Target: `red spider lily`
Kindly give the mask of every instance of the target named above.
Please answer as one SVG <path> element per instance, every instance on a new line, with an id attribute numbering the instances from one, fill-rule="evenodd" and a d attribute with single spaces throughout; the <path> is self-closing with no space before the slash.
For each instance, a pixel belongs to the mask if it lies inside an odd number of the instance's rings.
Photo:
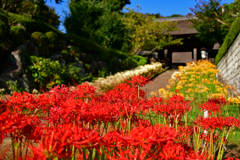
<path id="1" fill-rule="evenodd" d="M 183 115 L 188 112 L 192 109 L 192 106 L 189 105 L 189 102 L 186 102 L 183 97 L 176 95 L 172 97 L 167 101 L 162 103 L 163 104 L 158 104 L 154 106 L 152 110 L 155 111 L 155 114 L 159 114 L 163 115 L 166 119 L 169 119 L 169 121 L 168 123 L 172 125 L 173 123 L 177 124 L 181 123 L 181 119 L 182 115 Z"/>
<path id="2" fill-rule="evenodd" d="M 27 92 L 21 93 L 14 92 L 14 94 L 10 97 L 9 98 L 7 101 L 8 110 L 9 109 L 11 109 L 15 111 L 21 112 L 25 109 L 35 110 L 34 109 L 35 103 L 37 103 L 36 100 L 36 96 L 28 93 Z"/>
<path id="3" fill-rule="evenodd" d="M 173 95 L 169 100 L 168 102 L 171 103 L 187 103 L 184 99 L 184 97 L 177 95 Z"/>
<path id="4" fill-rule="evenodd" d="M 212 98 L 207 101 L 210 102 L 217 104 L 220 104 L 224 106 L 226 103 L 226 101 L 224 97 L 219 97 L 217 98 Z"/>
<path id="5" fill-rule="evenodd" d="M 0 114 L 6 110 L 7 106 L 7 102 L 3 100 L 0 100 Z"/>
<path id="6" fill-rule="evenodd" d="M 25 138 L 29 139 L 33 137 L 30 136 L 33 134 L 35 126 L 36 127 L 40 123 L 39 119 L 35 116 L 33 115 L 29 116 L 18 113 L 12 112 L 14 113 L 10 113 L 8 110 L 0 115 L 0 143 L 2 143 L 2 140 L 9 134 L 16 132 L 15 137 L 16 138 L 18 138 L 19 135 L 21 139 L 23 135 L 24 135 L 28 136 Z"/>
<path id="7" fill-rule="evenodd" d="M 47 159 L 56 157 L 61 158 L 69 158 L 73 156 L 72 153 L 72 147 L 75 146 L 75 151 L 78 147 L 81 153 L 81 149 L 84 147 L 98 147 L 100 143 L 100 138 L 96 130 L 87 130 L 83 128 L 77 128 L 79 127 L 71 128 L 73 127 L 67 125 L 61 128 L 42 128 L 42 129 L 38 131 L 41 132 L 42 136 L 40 143 L 41 144 L 37 147 L 29 146 L 33 152 L 34 157 L 32 158 L 42 159 L 40 158 Z"/>
<path id="8" fill-rule="evenodd" d="M 132 77 L 132 79 L 130 80 L 123 79 L 128 83 L 129 83 L 133 86 L 138 86 L 136 85 L 143 86 L 148 83 L 151 78 L 152 77 L 147 77 L 149 76 L 145 77 L 141 76 L 143 75 L 139 75 Z"/>
<path id="9" fill-rule="evenodd" d="M 215 130 L 213 129 L 219 128 L 221 131 L 223 128 L 224 127 L 228 129 L 231 127 L 238 127 L 239 129 L 240 125 L 240 121 L 237 119 L 233 117 L 211 117 L 207 118 L 197 117 L 199 118 L 195 120 L 194 123 L 199 126 L 205 129 L 206 130 L 210 129 Z"/>
<path id="10" fill-rule="evenodd" d="M 210 138 L 210 134 L 203 133 L 202 135 L 201 133 L 200 139 L 205 140 L 206 146 L 209 142 L 210 144 L 211 139 Z M 213 136 L 213 143 L 216 143 L 219 139 L 219 133 L 215 133 Z"/>
<path id="11" fill-rule="evenodd" d="M 112 155 L 107 155 L 114 159 L 172 159 L 186 159 L 203 158 L 199 154 L 194 152 L 191 148 L 183 144 L 174 142 L 178 136 L 178 132 L 171 128 L 163 126 L 155 125 L 157 126 L 152 126 L 144 128 L 141 127 L 133 128 L 129 134 L 120 133 L 119 131 L 115 131 L 107 134 L 104 138 L 105 145 L 110 146 L 108 145 L 114 146 L 113 142 L 117 143 L 116 144 L 116 150 L 118 154 Z M 110 147 L 108 152 L 111 152 Z"/>
<path id="12" fill-rule="evenodd" d="M 229 158 L 224 159 L 226 160 L 240 160 L 240 159 L 236 158 L 229 157 Z"/>
<path id="13" fill-rule="evenodd" d="M 212 115 L 213 112 L 215 115 L 216 111 L 217 113 L 221 113 L 221 109 L 223 105 L 224 106 L 226 103 L 225 99 L 223 98 L 217 98 L 219 99 L 215 98 L 211 98 L 213 99 L 209 99 L 208 102 L 204 103 L 200 106 L 199 107 L 200 109 L 204 111 L 207 110 L 209 112 L 209 116 L 213 116 Z"/>
<path id="14" fill-rule="evenodd" d="M 92 86 L 87 83 L 82 83 L 84 84 L 78 85 L 76 86 L 76 90 L 75 88 L 71 93 L 71 94 L 73 97 L 77 97 L 83 99 L 90 99 L 96 96 L 96 88 Z"/>

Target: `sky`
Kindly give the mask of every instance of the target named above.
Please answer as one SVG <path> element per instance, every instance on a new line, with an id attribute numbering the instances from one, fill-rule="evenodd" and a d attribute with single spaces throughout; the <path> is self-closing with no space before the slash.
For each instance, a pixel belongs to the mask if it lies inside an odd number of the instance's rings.
<path id="1" fill-rule="evenodd" d="M 194 7 L 195 3 L 196 4 L 195 0 L 130 0 L 131 4 L 130 5 L 126 5 L 125 7 L 137 10 L 137 5 L 138 5 L 142 8 L 140 11 L 140 12 L 147 13 L 158 13 L 161 15 L 165 16 L 169 16 L 173 14 L 176 14 L 185 15 L 192 12 L 189 9 L 189 7 Z M 66 14 L 67 13 L 69 13 L 68 6 L 68 4 L 66 0 L 63 0 L 64 2 L 60 4 L 56 4 L 55 1 L 56 0 L 48 0 L 47 3 L 50 7 L 54 7 L 56 11 L 57 14 L 60 15 L 60 20 L 63 21 Z M 65 33 L 66 32 L 64 26 L 61 24 L 59 28 L 59 30 Z M 229 3 L 227 4 L 234 2 L 234 0 L 222 0 L 222 3 Z"/>

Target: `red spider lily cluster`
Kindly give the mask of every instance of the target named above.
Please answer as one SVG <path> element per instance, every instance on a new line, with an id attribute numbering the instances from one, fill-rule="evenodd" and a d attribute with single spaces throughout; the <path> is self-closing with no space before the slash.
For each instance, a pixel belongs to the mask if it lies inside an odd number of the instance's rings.
<path id="1" fill-rule="evenodd" d="M 199 107 L 202 111 L 206 111 L 206 109 L 209 113 L 210 118 L 211 117 L 213 112 L 214 114 L 218 113 L 221 113 L 221 109 L 226 103 L 225 98 L 220 97 L 218 98 L 213 98 L 209 99 L 206 103 L 204 103 L 200 106 Z"/>
<path id="2" fill-rule="evenodd" d="M 144 92 L 140 89 L 135 87 L 136 83 L 139 85 L 143 85 L 148 81 L 140 76 L 128 82 L 133 84 L 120 84 L 113 89 L 105 93 L 100 93 L 93 87 L 86 83 L 77 86 L 72 90 L 65 86 L 58 86 L 47 92 L 40 95 L 34 95 L 27 93 L 15 93 L 6 100 L 0 101 L 0 106 L 5 109 L 0 114 L 0 144 L 4 144 L 4 138 L 11 137 L 12 143 L 12 149 L 13 156 L 9 158 L 18 159 L 30 159 L 34 160 L 53 159 L 66 159 L 70 158 L 81 159 L 116 159 L 120 160 L 137 159 L 213 159 L 213 150 L 209 149 L 208 145 L 212 139 L 225 144 L 228 138 L 225 132 L 240 126 L 239 120 L 231 117 L 210 117 L 206 119 L 199 117 L 192 122 L 189 122 L 187 117 L 192 108 L 191 103 L 186 101 L 180 95 L 175 95 L 168 99 L 163 99 L 159 97 L 155 97 L 147 99 Z M 220 112 L 219 106 L 224 105 L 225 99 L 211 99 L 199 107 L 214 112 Z M 216 128 L 224 130 L 224 133 L 214 133 Z M 2 152 L 0 159 L 5 159 L 6 155 Z M 200 143 L 201 139 L 207 142 L 203 145 Z M 202 131 L 207 129 L 208 133 Z"/>

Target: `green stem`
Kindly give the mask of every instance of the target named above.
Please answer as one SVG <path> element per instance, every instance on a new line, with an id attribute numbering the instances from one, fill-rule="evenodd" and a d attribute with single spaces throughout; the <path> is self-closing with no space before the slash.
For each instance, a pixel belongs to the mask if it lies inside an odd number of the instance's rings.
<path id="1" fill-rule="evenodd" d="M 223 142 L 224 144 L 223 140 L 224 142 L 224 138 L 225 128 L 222 135 L 221 142 L 219 148 L 218 157 L 217 155 L 217 160 L 221 160 L 222 158 L 221 159 L 219 158 L 223 156 L 221 156 L 222 154 L 222 147 L 224 150 L 224 148 L 223 144 L 224 146 Z"/>
<path id="2" fill-rule="evenodd" d="M 138 86 L 138 100 L 140 96 L 139 89 L 139 84 Z"/>

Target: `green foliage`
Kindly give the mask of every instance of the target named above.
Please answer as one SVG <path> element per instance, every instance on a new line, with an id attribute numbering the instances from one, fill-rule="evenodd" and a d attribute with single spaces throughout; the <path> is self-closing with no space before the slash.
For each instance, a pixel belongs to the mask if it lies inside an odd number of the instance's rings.
<path id="1" fill-rule="evenodd" d="M 60 16 L 59 16 L 55 13 L 55 9 L 46 5 L 46 1 L 41 0 L 31 1 L 27 0 L 23 0 L 21 4 L 17 9 L 17 11 L 16 13 L 29 17 L 37 21 L 45 22 L 46 23 L 55 28 L 59 28 L 58 27 L 60 23 L 60 19 L 59 21 Z"/>
<path id="2" fill-rule="evenodd" d="M 91 73 L 86 73 L 85 77 L 81 78 L 82 83 L 83 82 L 88 81 L 86 82 L 91 82 L 97 79 L 96 77 L 93 77 Z"/>
<path id="3" fill-rule="evenodd" d="M 122 52 L 118 50 L 110 49 L 108 49 L 109 53 L 111 58 L 126 59 L 129 55 L 129 54 Z"/>
<path id="4" fill-rule="evenodd" d="M 72 33 L 77 35 L 91 40 L 103 46 L 110 48 L 121 49 L 123 44 L 125 40 L 125 36 L 126 32 L 122 19 L 123 13 L 120 12 L 125 4 L 130 4 L 130 0 L 98 0 L 100 1 L 92 0 L 71 0 L 70 4 L 69 2 L 70 14 L 66 18 L 64 22 L 65 28 L 66 26 L 67 33 Z"/>
<path id="5" fill-rule="evenodd" d="M 83 53 L 86 52 L 84 53 L 89 53 L 96 56 L 94 57 L 98 59 L 98 60 L 105 61 L 109 60 L 110 56 L 108 51 L 107 49 L 92 42 L 91 41 L 79 36 L 71 34 L 67 34 L 66 36 L 68 40 L 69 41 L 74 45 L 80 48 Z"/>
<path id="6" fill-rule="evenodd" d="M 6 24 L 2 21 L 0 19 L 0 41 L 5 39 L 9 31 Z"/>
<path id="7" fill-rule="evenodd" d="M 173 14 L 169 16 L 166 17 L 183 17 L 183 15 L 179 14 Z"/>
<path id="8" fill-rule="evenodd" d="M 64 59 L 67 59 L 69 56 L 69 52 L 66 50 L 62 50 L 61 53 L 62 54 Z"/>
<path id="9" fill-rule="evenodd" d="M 129 57 L 123 61 L 124 69 L 127 69 L 125 70 L 129 69 L 134 68 L 138 66 L 137 60 L 136 60 L 131 56 Z"/>
<path id="10" fill-rule="evenodd" d="M 136 60 L 137 60 L 138 67 L 139 66 L 141 66 L 147 64 L 147 58 L 145 57 L 140 56 L 136 55 L 131 56 Z"/>
<path id="11" fill-rule="evenodd" d="M 17 45 L 18 45 L 24 41 L 26 39 L 27 33 L 25 29 L 19 26 L 12 26 L 10 29 L 10 36 L 12 40 L 14 40 Z"/>
<path id="12" fill-rule="evenodd" d="M 76 63 L 71 63 L 67 65 L 66 64 L 65 68 L 64 68 L 69 80 L 70 80 L 75 83 L 81 83 L 82 77 L 79 76 L 79 71 L 80 73 L 81 68 L 76 66 Z"/>
<path id="13" fill-rule="evenodd" d="M 7 81 L 6 83 L 9 87 L 9 88 L 11 91 L 11 93 L 18 92 L 22 92 L 27 91 L 23 89 L 18 87 L 17 84 L 17 79 L 16 81 L 12 82 L 14 81 Z"/>
<path id="14" fill-rule="evenodd" d="M 180 44 L 182 39 L 173 39 L 173 37 L 168 33 L 171 31 L 178 30 L 177 27 L 177 23 L 168 21 L 161 22 L 157 21 L 154 21 L 156 17 L 149 15 L 144 15 L 143 13 L 137 12 L 131 9 L 126 9 L 129 11 L 123 19 L 124 23 L 125 24 L 128 31 L 130 32 L 128 40 L 131 45 L 131 51 L 133 54 L 137 54 L 139 52 L 143 50 L 153 50 L 153 51 L 157 49 L 159 50 L 163 48 L 165 46 L 171 45 Z"/>
<path id="15" fill-rule="evenodd" d="M 80 48 L 75 46 L 71 46 L 70 51 L 69 50 L 70 55 L 78 58 L 81 56 L 81 52 Z"/>
<path id="16" fill-rule="evenodd" d="M 218 43 L 222 44 L 224 39 L 230 28 L 232 22 L 234 21 L 235 17 L 232 16 L 232 13 L 234 13 L 233 8 L 234 8 L 239 11 L 240 8 L 237 8 L 237 5 L 225 5 L 225 4 L 221 6 L 221 1 L 223 0 L 202 0 L 197 3 L 194 8 L 190 8 L 190 9 L 197 17 L 197 19 L 193 19 L 189 20 L 193 23 L 193 27 L 198 31 L 198 36 L 200 40 L 213 46 L 213 44 L 218 42 Z M 224 7 L 224 11 L 223 13 L 223 9 Z"/>
<path id="17" fill-rule="evenodd" d="M 51 88 L 54 86 L 63 84 L 64 82 L 63 78 L 64 74 L 64 69 L 62 68 L 61 67 L 59 62 L 57 61 L 51 61 L 50 59 L 41 57 L 31 56 L 31 61 L 33 65 L 32 65 L 29 67 L 32 73 L 32 75 L 35 81 L 38 82 L 41 88 Z"/>
<path id="18" fill-rule="evenodd" d="M 89 70 L 90 70 L 90 64 L 85 64 L 86 69 Z"/>
<path id="19" fill-rule="evenodd" d="M 144 57 L 138 55 L 134 55 L 129 57 L 123 61 L 123 64 L 125 68 L 123 69 L 130 69 L 143 65 L 147 64 L 147 59 L 148 58 Z"/>
<path id="20" fill-rule="evenodd" d="M 54 32 L 52 31 L 50 31 L 46 33 L 45 34 L 47 38 L 49 43 L 49 47 L 53 48 L 59 43 L 59 39 L 58 35 Z"/>
<path id="21" fill-rule="evenodd" d="M 18 8 L 22 5 L 23 2 L 26 2 L 26 0 L 1 0 L 0 3 L 0 8 L 1 8 L 8 11 L 9 12 L 11 12 L 16 13 Z M 62 2 L 62 0 L 56 0 L 54 1 L 58 4 Z M 37 0 L 37 2 L 41 1 L 44 2 L 46 1 L 41 0 Z M 29 0 L 31 1 L 28 2 L 32 2 L 32 3 L 36 1 Z"/>
<path id="22" fill-rule="evenodd" d="M 4 23 L 8 23 L 8 17 L 7 19 L 8 15 L 8 12 L 0 8 L 0 21 L 3 21 Z"/>
<path id="23" fill-rule="evenodd" d="M 225 38 L 224 41 L 219 50 L 218 53 L 215 58 L 215 65 L 217 65 L 225 54 L 226 54 L 227 51 L 234 41 L 236 37 L 237 37 L 240 32 L 240 16 L 232 23 L 231 28 Z"/>
<path id="24" fill-rule="evenodd" d="M 40 32 L 35 32 L 31 34 L 31 40 L 36 44 L 41 47 L 41 46 L 45 46 L 47 42 L 47 36 Z"/>
<path id="25" fill-rule="evenodd" d="M 101 71 L 100 69 L 98 72 L 98 77 L 103 77 L 104 78 L 109 75 L 108 72 L 108 70 L 107 69 L 103 67 Z"/>
<path id="26" fill-rule="evenodd" d="M 66 38 L 65 34 L 56 29 L 57 28 L 52 27 L 49 25 L 40 21 L 37 21 L 28 17 L 22 15 L 11 13 L 8 14 L 6 11 L 0 8 L 0 16 L 5 16 L 7 19 L 9 24 L 12 26 L 17 24 L 21 24 L 25 27 L 28 32 L 32 33 L 37 31 L 40 32 L 45 33 L 51 31 L 52 31 L 58 34 L 58 37 L 61 39 L 66 39 Z"/>

